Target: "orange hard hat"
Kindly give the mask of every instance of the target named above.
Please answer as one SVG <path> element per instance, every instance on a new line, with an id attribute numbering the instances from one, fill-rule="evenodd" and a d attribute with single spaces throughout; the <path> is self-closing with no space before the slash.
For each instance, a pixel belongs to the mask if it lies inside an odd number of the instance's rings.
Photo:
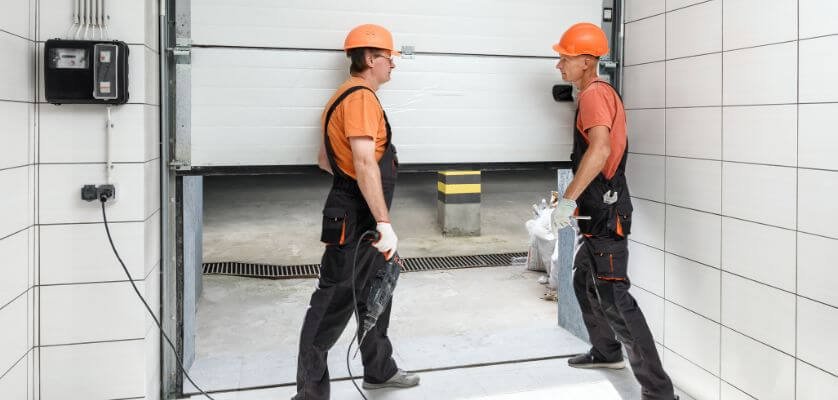
<path id="1" fill-rule="evenodd" d="M 605 32 L 598 26 L 591 23 L 583 23 L 575 24 L 566 30 L 562 36 L 559 42 L 553 45 L 553 50 L 561 54 L 572 56 L 586 54 L 598 57 L 602 56 L 608 53 L 608 41 Z"/>
<path id="2" fill-rule="evenodd" d="M 369 47 L 389 50 L 394 55 L 400 55 L 400 52 L 396 51 L 394 47 L 392 34 L 385 28 L 381 26 L 373 24 L 365 24 L 353 28 L 348 34 L 344 43 L 344 50 L 363 47 Z"/>

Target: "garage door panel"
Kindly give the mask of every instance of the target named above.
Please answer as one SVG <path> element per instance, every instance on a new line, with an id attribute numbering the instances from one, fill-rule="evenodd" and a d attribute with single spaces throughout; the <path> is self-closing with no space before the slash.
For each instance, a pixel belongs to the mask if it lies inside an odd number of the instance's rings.
<path id="1" fill-rule="evenodd" d="M 552 97 L 552 86 L 561 82 L 550 46 L 573 21 L 599 19 L 600 6 L 587 0 L 557 2 L 536 0 L 513 2 L 502 0 L 399 2 L 371 1 L 355 3 L 320 0 L 298 1 L 248 0 L 192 0 L 192 27 L 194 47 L 192 53 L 192 165 L 201 166 L 313 165 L 323 128 L 319 124 L 324 105 L 347 76 L 348 60 L 339 48 L 347 31 L 357 24 L 369 22 L 384 24 L 393 30 L 398 45 L 414 45 L 419 53 L 412 59 L 397 59 L 392 81 L 377 92 L 393 126 L 403 163 L 443 163 L 567 161 L 572 140 L 573 103 L 556 103 Z"/>
<path id="2" fill-rule="evenodd" d="M 551 55 L 550 45 L 558 39 L 563 31 L 574 22 L 599 20 L 599 6 L 590 0 L 556 1 L 531 0 L 514 2 L 505 0 L 484 1 L 480 0 L 462 1 L 427 0 L 422 2 L 367 1 L 363 3 L 339 2 L 332 0 L 290 1 L 240 0 L 234 2 L 213 0 L 192 0 L 192 31 L 194 44 L 203 45 L 228 45 L 260 47 L 339 49 L 346 32 L 354 26 L 364 23 L 377 23 L 388 27 L 394 32 L 397 45 L 412 45 L 423 52 L 445 52 L 475 54 Z"/>
<path id="3" fill-rule="evenodd" d="M 572 104 L 553 102 L 551 86 L 559 81 L 552 60 L 533 58 L 513 58 L 470 56 L 421 55 L 411 60 L 401 60 L 392 80 L 378 92 L 394 128 L 397 143 L 418 150 L 402 152 L 402 161 L 410 163 L 452 162 L 510 162 L 567 160 L 567 153 L 547 150 L 571 143 Z M 277 50 L 194 49 L 192 102 L 193 116 L 193 165 L 313 165 L 321 130 L 320 118 L 324 105 L 347 75 L 347 61 L 338 53 Z M 471 144 L 460 149 L 457 158 L 450 158 L 446 145 L 452 142 Z M 492 146 L 522 148 L 517 152 L 490 150 Z M 239 62 L 246 57 L 254 62 L 249 64 Z M 299 53 L 303 56 L 291 62 Z"/>

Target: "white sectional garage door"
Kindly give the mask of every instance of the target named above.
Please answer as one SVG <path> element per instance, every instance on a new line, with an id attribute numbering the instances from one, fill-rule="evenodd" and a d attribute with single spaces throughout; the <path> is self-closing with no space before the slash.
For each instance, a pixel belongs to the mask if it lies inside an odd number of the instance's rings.
<path id="1" fill-rule="evenodd" d="M 578 21 L 599 22 L 601 2 L 586 0 L 486 0 L 362 1 L 192 0 L 193 70 L 192 83 L 192 166 L 265 166 L 314 164 L 322 128 L 319 121 L 324 104 L 347 75 L 348 63 L 341 49 L 346 32 L 361 23 L 378 23 L 393 31 L 397 47 L 413 45 L 418 55 L 411 59 L 397 59 L 391 81 L 378 92 L 394 130 L 394 140 L 403 163 L 478 163 L 567 161 L 571 150 L 573 104 L 553 102 L 551 86 L 561 82 L 550 47 L 567 27 Z"/>

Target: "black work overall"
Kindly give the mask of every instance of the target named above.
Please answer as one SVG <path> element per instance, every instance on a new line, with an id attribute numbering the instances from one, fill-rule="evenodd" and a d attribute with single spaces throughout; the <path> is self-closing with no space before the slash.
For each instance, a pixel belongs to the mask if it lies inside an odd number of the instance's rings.
<path id="1" fill-rule="evenodd" d="M 642 387 L 642 398 L 652 400 L 674 400 L 673 386 L 670 379 L 663 369 L 654 341 L 643 314 L 635 300 L 629 292 L 630 284 L 627 273 L 628 261 L 627 237 L 630 232 L 632 207 L 625 174 L 627 147 L 613 178 L 607 179 L 601 172 L 589 185 L 578 200 L 579 215 L 592 216 L 590 221 L 578 220 L 583 239 L 574 261 L 573 286 L 592 345 L 592 354 L 598 359 L 611 361 L 622 359 L 621 341 L 624 345 L 635 376 Z M 577 171 L 588 145 L 578 127 L 574 122 L 574 151 L 572 157 L 573 173 Z M 609 84 L 601 81 L 596 81 L 591 84 Z"/>
<path id="2" fill-rule="evenodd" d="M 327 365 L 327 353 L 340 337 L 355 310 L 353 302 L 352 283 L 354 277 L 358 310 L 363 315 L 366 310 L 365 303 L 371 281 L 377 270 L 385 261 L 383 255 L 371 245 L 371 238 L 362 239 L 363 232 L 376 229 L 376 223 L 356 181 L 342 171 L 337 165 L 327 130 L 331 116 L 338 105 L 350 94 L 358 90 L 372 90 L 362 86 L 348 88 L 335 102 L 327 112 L 324 125 L 325 147 L 334 176 L 333 184 L 324 207 L 321 240 L 327 245 L 321 262 L 320 277 L 302 326 L 298 362 L 297 385 L 297 400 L 324 400 L 330 397 L 330 380 Z M 392 302 L 380 316 L 376 325 L 367 335 L 360 349 L 364 368 L 364 380 L 373 383 L 382 383 L 395 375 L 398 370 L 392 355 L 392 346 L 387 335 Z M 387 135 L 387 147 L 379 163 L 383 191 L 388 210 L 392 201 L 397 175 L 398 164 L 395 147 L 391 143 L 391 128 L 384 113 Z M 356 276 L 352 277 L 353 261 L 358 244 Z"/>

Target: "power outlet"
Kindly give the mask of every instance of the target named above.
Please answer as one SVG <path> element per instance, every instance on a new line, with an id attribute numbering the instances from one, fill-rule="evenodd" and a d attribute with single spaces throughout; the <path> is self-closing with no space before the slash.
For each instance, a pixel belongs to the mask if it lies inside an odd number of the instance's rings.
<path id="1" fill-rule="evenodd" d="M 106 202 L 112 203 L 116 201 L 116 192 L 115 185 L 110 184 L 98 185 L 100 186 L 92 185 L 84 185 L 81 190 L 81 199 L 90 202 L 100 200 L 104 198 Z"/>
<path id="2" fill-rule="evenodd" d="M 105 198 L 109 202 L 114 202 L 116 199 L 116 190 L 114 185 L 110 184 L 100 185 L 97 189 L 97 194 L 100 199 Z"/>
<path id="3" fill-rule="evenodd" d="M 84 185 L 81 190 L 81 198 L 82 200 L 90 202 L 98 199 L 96 185 Z"/>

